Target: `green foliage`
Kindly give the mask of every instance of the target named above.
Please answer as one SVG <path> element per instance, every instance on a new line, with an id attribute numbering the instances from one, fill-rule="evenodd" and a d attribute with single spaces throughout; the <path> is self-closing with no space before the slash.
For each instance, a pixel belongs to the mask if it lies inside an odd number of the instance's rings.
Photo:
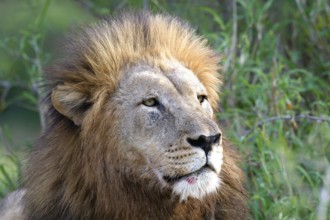
<path id="1" fill-rule="evenodd" d="M 29 0 L 27 1 L 5 1 L 0 3 L 0 25 L 3 29 L 0 33 L 0 131 L 2 143 L 0 153 L 0 196 L 17 187 L 22 156 L 18 156 L 24 147 L 15 147 L 28 145 L 31 141 L 20 137 L 26 132 L 14 133 L 20 125 L 14 126 L 8 112 L 16 112 L 18 108 L 38 114 L 40 94 L 38 84 L 43 67 L 50 63 L 56 53 L 55 40 L 61 38 L 72 24 L 90 22 L 109 14 L 115 14 L 122 10 L 148 8 L 154 11 L 167 12 L 177 15 L 189 21 L 202 34 L 207 37 L 212 45 L 222 56 L 224 86 L 221 93 L 221 111 L 217 114 L 221 125 L 229 137 L 239 149 L 244 159 L 242 164 L 246 174 L 251 207 L 252 219 L 325 219 L 330 216 L 330 206 L 324 218 L 318 212 L 320 201 L 320 191 L 325 183 L 325 171 L 330 168 L 330 51 L 330 5 L 327 0 L 309 1 L 262 0 L 184 1 L 128 0 L 124 1 L 90 0 L 71 1 Z M 11 138 L 4 134 L 5 123 L 16 138 L 25 140 L 19 143 L 8 142 Z M 14 18 L 10 12 L 16 11 Z M 41 127 L 35 126 L 38 132 Z"/>
<path id="2" fill-rule="evenodd" d="M 234 139 L 248 161 L 245 167 L 251 199 L 251 207 L 253 219 L 315 219 L 323 176 L 330 160 L 330 127 L 329 106 L 330 84 L 329 57 L 330 47 L 327 38 L 330 30 L 328 25 L 318 25 L 319 18 L 329 17 L 329 11 L 325 10 L 327 2 L 323 1 L 309 5 L 305 5 L 300 1 L 267 1 L 263 5 L 262 1 L 254 0 L 252 1 L 237 1 L 236 17 L 229 22 L 225 23 L 220 15 L 209 9 L 207 10 L 218 25 L 218 33 L 213 33 L 210 37 L 220 51 L 226 51 L 223 62 L 226 69 L 224 78 L 225 84 L 222 95 L 222 112 L 219 113 L 219 117 L 229 136 Z M 228 47 L 235 41 L 234 50 Z M 316 4 L 324 4 L 323 11 L 321 5 Z M 222 39 L 219 44 L 219 35 Z M 320 30 L 315 29 L 322 26 Z"/>
<path id="3" fill-rule="evenodd" d="M 0 146 L 0 197 L 4 196 L 9 192 L 14 190 L 19 187 L 19 180 L 21 176 L 21 165 L 20 156 L 17 156 L 19 152 L 15 152 L 14 148 L 14 144 L 11 137 L 10 133 L 6 127 L 2 126 L 0 129 L 0 141 L 1 139 Z"/>

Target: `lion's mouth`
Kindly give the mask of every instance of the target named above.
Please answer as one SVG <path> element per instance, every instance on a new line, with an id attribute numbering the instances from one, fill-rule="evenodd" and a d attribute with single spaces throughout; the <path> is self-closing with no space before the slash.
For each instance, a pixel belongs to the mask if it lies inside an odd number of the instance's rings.
<path id="1" fill-rule="evenodd" d="M 191 173 L 185 175 L 179 176 L 163 176 L 163 178 L 166 182 L 172 184 L 170 183 L 174 183 L 182 180 L 189 177 L 194 176 L 198 176 L 198 175 L 207 171 L 215 171 L 212 168 L 207 165 L 206 165 L 201 168 Z"/>

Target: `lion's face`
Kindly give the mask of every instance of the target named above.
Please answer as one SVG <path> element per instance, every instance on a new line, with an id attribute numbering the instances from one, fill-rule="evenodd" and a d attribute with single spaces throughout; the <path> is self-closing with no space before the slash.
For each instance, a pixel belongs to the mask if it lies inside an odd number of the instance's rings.
<path id="1" fill-rule="evenodd" d="M 114 98 L 119 102 L 120 122 L 120 134 L 125 146 L 128 150 L 127 159 L 138 158 L 142 155 L 142 162 L 146 172 L 153 172 L 162 186 L 171 187 L 174 193 L 180 195 L 181 199 L 185 199 L 189 196 L 197 198 L 201 198 L 206 194 L 214 192 L 220 184 L 219 174 L 221 169 L 222 161 L 222 139 L 221 132 L 216 124 L 212 119 L 213 112 L 208 100 L 208 95 L 203 85 L 193 73 L 178 63 L 172 63 L 165 71 L 145 66 L 141 66 L 130 69 L 124 76 Z"/>

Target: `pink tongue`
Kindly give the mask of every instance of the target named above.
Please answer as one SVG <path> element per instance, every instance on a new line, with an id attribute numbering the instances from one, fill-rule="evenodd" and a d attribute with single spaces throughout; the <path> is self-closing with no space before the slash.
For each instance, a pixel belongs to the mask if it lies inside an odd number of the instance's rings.
<path id="1" fill-rule="evenodd" d="M 197 180 L 196 177 L 188 177 L 185 179 L 188 183 L 189 184 L 194 184 L 196 181 Z"/>

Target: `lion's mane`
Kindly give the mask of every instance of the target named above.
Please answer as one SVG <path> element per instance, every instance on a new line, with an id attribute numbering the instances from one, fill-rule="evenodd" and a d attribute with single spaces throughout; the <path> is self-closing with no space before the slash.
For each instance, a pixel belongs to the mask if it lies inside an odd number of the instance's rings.
<path id="1" fill-rule="evenodd" d="M 130 161 L 123 161 L 122 156 L 125 152 L 117 135 L 118 123 L 115 107 L 105 112 L 104 103 L 109 102 L 122 76 L 122 70 L 139 63 L 147 63 L 162 68 L 164 60 L 176 60 L 195 73 L 207 90 L 212 107 L 216 109 L 218 105 L 218 91 L 220 84 L 218 58 L 215 52 L 208 47 L 206 41 L 196 35 L 188 25 L 176 18 L 165 15 L 154 15 L 143 11 L 143 13 L 127 13 L 122 16 L 105 20 L 97 25 L 85 27 L 73 34 L 66 46 L 66 56 L 53 66 L 46 75 L 46 94 L 45 102 L 49 110 L 49 125 L 39 140 L 28 161 L 25 173 L 24 186 L 26 193 L 23 200 L 25 205 L 24 213 L 28 220 L 49 219 L 75 220 L 92 219 L 208 219 L 243 219 L 247 217 L 246 196 L 242 183 L 243 178 L 241 170 L 237 165 L 237 154 L 224 140 L 224 162 L 221 173 L 221 185 L 216 196 L 212 195 L 203 200 L 191 199 L 181 202 L 178 198 L 174 198 L 170 191 L 157 189 L 152 181 L 146 182 L 144 178 L 134 177 L 134 169 L 125 169 Z M 61 86 L 60 94 L 64 93 L 67 100 L 62 101 L 75 117 L 71 120 L 59 113 L 52 101 L 52 92 Z M 84 120 L 84 131 L 75 123 L 86 111 L 91 111 Z"/>

